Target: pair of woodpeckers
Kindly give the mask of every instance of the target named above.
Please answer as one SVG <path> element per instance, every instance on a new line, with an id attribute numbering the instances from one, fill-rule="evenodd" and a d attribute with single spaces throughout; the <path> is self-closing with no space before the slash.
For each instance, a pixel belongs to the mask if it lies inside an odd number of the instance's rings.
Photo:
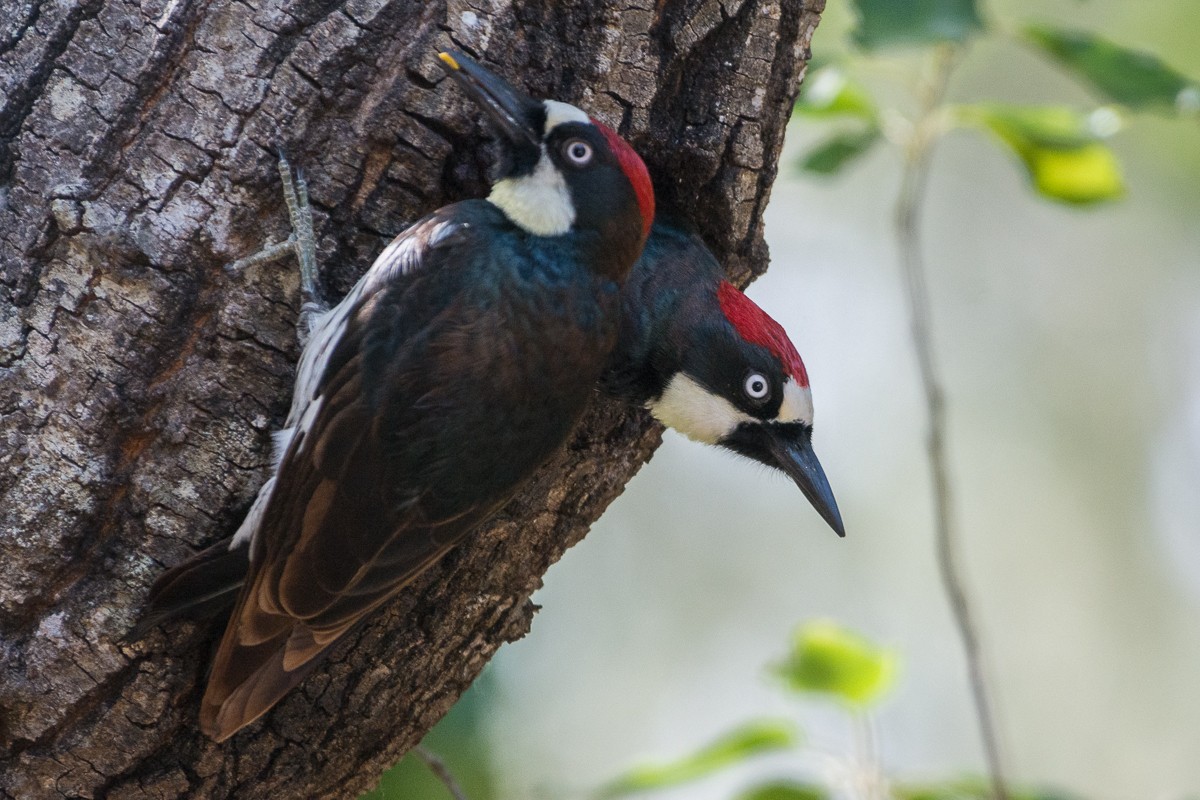
<path id="1" fill-rule="evenodd" d="M 782 328 L 725 278 L 722 268 L 697 237 L 655 219 L 654 193 L 643 161 L 617 134 L 572 105 L 529 97 L 459 52 L 440 54 L 441 64 L 498 128 L 504 159 L 489 198 L 461 201 L 437 210 L 396 237 L 341 303 L 330 309 L 319 304 L 311 248 L 299 251 L 305 304 L 300 330 L 306 337 L 286 427 L 276 435 L 275 467 L 237 534 L 164 573 L 152 589 L 138 634 L 168 619 L 232 612 L 212 664 L 200 712 L 202 731 L 220 742 L 262 715 L 310 672 L 334 643 L 496 512 L 568 437 L 598 385 L 693 439 L 727 448 L 787 473 L 840 536 L 844 529 L 832 492 L 811 446 L 813 407 L 804 363 Z M 292 195 L 294 239 L 312 241 L 305 197 Z"/>

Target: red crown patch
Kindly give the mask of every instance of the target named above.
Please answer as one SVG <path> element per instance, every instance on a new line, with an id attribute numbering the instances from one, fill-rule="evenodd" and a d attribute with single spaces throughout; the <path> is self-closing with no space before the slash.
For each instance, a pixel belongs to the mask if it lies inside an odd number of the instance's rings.
<path id="1" fill-rule="evenodd" d="M 747 342 L 764 347 L 776 357 L 799 386 L 808 387 L 809 381 L 805 367 L 798 352 L 781 325 L 772 318 L 741 291 L 727 281 L 722 281 L 718 288 L 718 298 L 721 310 L 740 336 Z"/>
<path id="2" fill-rule="evenodd" d="M 652 184 L 645 164 L 633 148 L 613 130 L 591 117 L 591 121 L 605 137 L 622 170 L 633 187 L 643 222 L 643 237 L 648 236 L 655 216 L 655 199 Z"/>

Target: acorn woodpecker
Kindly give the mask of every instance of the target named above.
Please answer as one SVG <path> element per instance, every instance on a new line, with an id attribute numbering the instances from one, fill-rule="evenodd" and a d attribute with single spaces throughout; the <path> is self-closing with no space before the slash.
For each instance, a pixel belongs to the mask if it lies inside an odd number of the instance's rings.
<path id="1" fill-rule="evenodd" d="M 565 440 L 585 408 L 618 335 L 620 285 L 640 253 L 654 217 L 653 193 L 644 164 L 624 140 L 571 104 L 531 99 L 459 52 L 439 54 L 444 68 L 499 128 L 505 159 L 489 198 L 448 205 L 413 225 L 390 244 L 340 304 L 315 319 L 299 363 L 291 413 L 276 440 L 277 465 L 224 558 L 199 558 L 164 575 L 150 601 L 187 589 L 200 606 L 217 607 L 238 581 L 239 559 L 231 554 L 248 544 L 249 568 L 214 660 L 200 711 L 201 730 L 220 742 L 262 715 L 307 674 L 338 639 L 438 559 L 510 498 L 517 487 Z"/>
<path id="2" fill-rule="evenodd" d="M 655 222 L 641 257 L 623 286 L 620 336 L 599 386 L 609 394 L 635 405 L 647 407 L 660 422 L 702 442 L 722 446 L 786 473 L 796 482 L 820 514 L 841 537 L 844 531 L 838 507 L 812 446 L 812 412 L 807 374 L 799 355 L 782 328 L 746 296 L 730 284 L 715 257 L 698 237 L 662 221 Z M 241 586 L 249 566 L 249 541 L 274 483 L 270 478 L 234 540 L 225 539 L 161 575 L 150 592 L 141 620 L 130 637 L 136 638 L 158 624 L 175 618 L 202 619 L 229 609 Z M 299 240 L 312 225 L 304 208 L 304 180 L 298 180 L 300 200 L 296 199 L 287 162 L 281 162 L 281 173 Z M 299 257 L 303 267 L 311 255 Z"/>
<path id="3" fill-rule="evenodd" d="M 807 372 L 799 354 L 782 327 L 729 281 L 715 257 L 698 237 L 660 219 L 654 226 L 641 257 L 623 288 L 621 334 L 601 383 L 605 391 L 648 409 L 657 420 L 699 442 L 717 445 L 780 470 L 793 479 L 817 511 L 840 537 L 845 531 L 832 491 L 812 446 L 813 407 Z"/>

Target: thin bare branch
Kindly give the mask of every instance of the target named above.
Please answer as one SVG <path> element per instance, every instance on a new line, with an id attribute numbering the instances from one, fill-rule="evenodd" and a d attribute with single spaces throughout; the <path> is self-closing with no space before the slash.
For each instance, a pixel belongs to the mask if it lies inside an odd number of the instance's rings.
<path id="1" fill-rule="evenodd" d="M 929 420 L 928 448 L 935 514 L 936 546 L 940 575 L 963 646 L 994 800 L 1007 800 L 1009 795 L 978 632 L 959 560 L 959 543 L 953 515 L 950 478 L 946 450 L 946 418 L 944 393 L 934 362 L 930 307 L 920 233 L 920 210 L 925 197 L 933 146 L 940 132 L 939 110 L 945 98 L 948 82 L 961 50 L 957 46 L 943 45 L 937 50 L 933 74 L 922 93 L 920 115 L 908 146 L 900 191 L 895 210 L 895 226 L 910 311 L 910 323 Z"/>
<path id="2" fill-rule="evenodd" d="M 467 796 L 443 760 L 433 752 L 422 746 L 417 746 L 412 751 L 442 783 L 455 800 L 468 800 Z"/>

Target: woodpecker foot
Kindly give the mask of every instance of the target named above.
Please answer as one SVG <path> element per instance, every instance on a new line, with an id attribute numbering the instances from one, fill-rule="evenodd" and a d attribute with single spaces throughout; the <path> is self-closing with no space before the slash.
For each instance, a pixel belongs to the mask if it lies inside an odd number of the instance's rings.
<path id="1" fill-rule="evenodd" d="M 297 325 L 297 336 L 302 347 L 306 343 L 319 318 L 328 310 L 329 306 L 322 298 L 318 287 L 313 224 L 307 184 L 300 169 L 294 175 L 282 147 L 278 147 L 278 169 L 289 214 L 292 233 L 285 241 L 267 246 L 258 252 L 230 264 L 228 270 L 238 272 L 255 265 L 269 263 L 294 254 L 299 264 L 301 283 L 301 309 Z"/>

